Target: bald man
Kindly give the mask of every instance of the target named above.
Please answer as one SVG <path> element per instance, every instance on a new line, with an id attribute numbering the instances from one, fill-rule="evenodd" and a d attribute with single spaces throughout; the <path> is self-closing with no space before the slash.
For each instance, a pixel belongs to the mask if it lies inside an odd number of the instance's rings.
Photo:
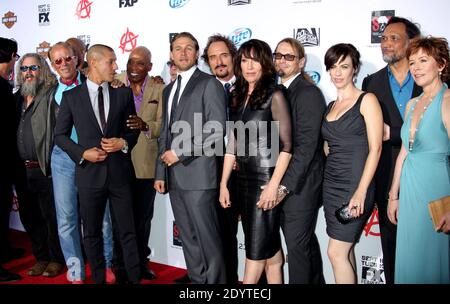
<path id="1" fill-rule="evenodd" d="M 131 154 L 135 175 L 132 183 L 134 216 L 138 248 L 141 266 L 141 275 L 143 279 L 151 280 L 157 277 L 148 267 L 148 257 L 151 252 L 148 244 L 151 228 L 151 221 L 153 216 L 154 202 L 156 191 L 153 187 L 155 174 L 155 167 L 157 155 L 157 140 L 160 134 L 162 115 L 162 92 L 165 86 L 148 75 L 152 68 L 151 53 L 145 46 L 136 47 L 130 54 L 127 64 L 127 71 L 117 76 L 120 81 L 132 89 L 137 115 L 129 117 L 127 123 L 130 128 L 140 132 L 137 144 L 133 149 Z"/>
<path id="2" fill-rule="evenodd" d="M 129 282 L 138 283 L 140 279 L 139 257 L 137 248 L 132 206 L 132 199 L 131 182 L 133 178 L 133 172 L 130 154 L 137 141 L 138 130 L 126 127 L 127 119 L 132 115 L 136 115 L 132 92 L 129 88 L 123 87 L 114 89 L 107 83 L 113 80 L 117 66 L 115 53 L 109 46 L 97 44 L 91 47 L 88 51 L 87 57 L 90 69 L 87 80 L 79 86 L 63 93 L 60 110 L 55 129 L 55 143 L 69 155 L 76 165 L 75 174 L 75 181 L 78 189 L 81 217 L 83 221 L 84 241 L 87 256 L 91 266 L 93 280 L 99 284 L 105 283 L 105 262 L 103 254 L 102 229 L 102 222 L 108 198 L 120 236 L 120 241 L 123 251 L 123 257 Z M 71 131 L 74 126 L 78 136 L 77 144 L 71 138 Z"/>

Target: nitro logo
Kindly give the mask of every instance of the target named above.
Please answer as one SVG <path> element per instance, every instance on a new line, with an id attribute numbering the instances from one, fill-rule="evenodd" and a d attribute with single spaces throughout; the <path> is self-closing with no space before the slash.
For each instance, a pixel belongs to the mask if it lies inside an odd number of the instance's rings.
<path id="1" fill-rule="evenodd" d="M 376 236 L 380 236 L 379 227 L 379 217 L 378 210 L 379 209 L 375 208 L 370 217 L 364 228 L 364 232 L 366 237 L 369 235 Z M 373 231 L 374 226 L 375 227 L 378 226 L 378 231 Z"/>
<path id="2" fill-rule="evenodd" d="M 229 6 L 236 5 L 242 5 L 251 4 L 251 0 L 228 0 L 228 4 Z"/>
<path id="3" fill-rule="evenodd" d="M 314 46 L 319 46 L 320 44 L 320 28 L 299 28 L 293 30 L 293 37 L 297 40 L 301 42 L 305 47 Z"/>
<path id="4" fill-rule="evenodd" d="M 2 22 L 7 28 L 11 28 L 17 21 L 17 17 L 13 12 L 9 11 L 6 14 L 5 12 L 3 19 L 2 17 Z"/>
<path id="5" fill-rule="evenodd" d="M 384 269 L 382 258 L 378 257 L 366 256 L 363 255 L 361 258 L 362 268 L 362 275 L 361 284 L 385 284 Z"/>
<path id="6" fill-rule="evenodd" d="M 321 79 L 321 76 L 319 72 L 315 71 L 305 71 L 310 77 L 313 82 L 317 85 L 318 85 Z"/>
<path id="7" fill-rule="evenodd" d="M 122 54 L 126 52 L 130 52 L 133 51 L 137 44 L 137 39 L 139 35 L 136 35 L 127 28 L 127 31 L 122 35 L 119 48 L 122 49 Z"/>
<path id="8" fill-rule="evenodd" d="M 172 8 L 180 8 L 186 5 L 189 1 L 190 0 L 169 0 L 169 6 Z"/>
<path id="9" fill-rule="evenodd" d="M 251 39 L 252 35 L 252 31 L 248 28 L 237 28 L 239 29 L 235 29 L 232 33 L 229 34 L 228 38 L 238 47 L 245 42 Z"/>
<path id="10" fill-rule="evenodd" d="M 91 8 L 92 2 L 89 2 L 89 0 L 80 0 L 77 6 L 75 15 L 77 15 L 79 20 L 80 19 L 90 18 Z"/>
<path id="11" fill-rule="evenodd" d="M 180 236 L 180 231 L 179 231 L 175 221 L 173 221 L 173 245 L 176 246 L 182 247 L 182 242 Z"/>
<path id="12" fill-rule="evenodd" d="M 50 4 L 45 4 L 41 5 L 38 5 L 38 13 L 39 25 L 41 26 L 45 26 L 50 25 L 49 15 L 50 13 Z"/>
<path id="13" fill-rule="evenodd" d="M 44 41 L 43 42 L 39 44 L 39 45 L 36 49 L 36 53 L 37 53 L 44 58 L 46 58 L 48 57 L 48 53 L 50 46 L 50 44 L 48 42 Z"/>
<path id="14" fill-rule="evenodd" d="M 130 7 L 135 6 L 133 5 L 139 1 L 137 0 L 119 0 L 119 8 L 126 7 Z"/>
<path id="15" fill-rule="evenodd" d="M 385 10 L 383 11 L 373 11 L 372 13 L 371 24 L 371 43 L 380 43 L 381 41 L 381 36 L 383 33 L 387 24 L 391 17 L 395 16 L 395 10 Z"/>

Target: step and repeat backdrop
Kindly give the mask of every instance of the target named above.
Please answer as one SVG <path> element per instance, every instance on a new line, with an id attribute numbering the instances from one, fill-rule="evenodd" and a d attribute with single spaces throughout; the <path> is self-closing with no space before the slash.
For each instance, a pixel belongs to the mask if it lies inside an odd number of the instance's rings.
<path id="1" fill-rule="evenodd" d="M 395 1 L 383 0 L 361 1 L 357 0 L 157 0 L 4 0 L 0 2 L 0 36 L 15 39 L 19 45 L 19 53 L 36 52 L 46 56 L 49 47 L 59 41 L 63 41 L 70 37 L 77 37 L 89 45 L 100 43 L 111 46 L 117 54 L 119 70 L 125 70 L 129 53 L 136 47 L 143 45 L 152 51 L 153 70 L 149 74 L 167 76 L 167 62 L 169 58 L 169 41 L 173 34 L 182 31 L 189 31 L 197 38 L 202 51 L 209 36 L 217 32 L 226 35 L 238 46 L 251 38 L 266 40 L 274 49 L 278 41 L 286 37 L 293 37 L 305 44 L 307 56 L 306 70 L 322 90 L 328 102 L 335 98 L 335 91 L 323 64 L 323 57 L 327 49 L 334 44 L 342 42 L 354 44 L 360 51 L 363 63 L 357 81 L 359 87 L 366 75 L 376 71 L 385 65 L 381 58 L 380 35 L 390 17 L 395 15 L 405 17 L 420 25 L 423 34 L 450 38 L 450 22 L 448 18 L 450 7 L 448 0 L 399 0 Z M 152 250 L 151 261 L 179 267 L 185 267 L 181 243 L 170 205 L 169 197 L 157 194 L 150 243 Z M 378 214 L 376 209 L 369 219 L 356 249 L 358 269 L 358 282 L 366 284 L 381 284 L 385 283 L 378 222 Z M 326 253 L 328 241 L 323 213 L 320 209 L 316 231 L 321 247 L 326 283 L 334 283 L 333 273 Z M 239 227 L 239 275 L 242 280 L 245 256 L 245 245 L 241 227 Z M 20 205 L 15 199 L 11 215 L 11 227 L 22 229 L 18 215 Z M 202 70 L 208 71 L 207 65 L 200 61 L 199 65 Z M 288 282 L 288 256 L 284 275 Z"/>

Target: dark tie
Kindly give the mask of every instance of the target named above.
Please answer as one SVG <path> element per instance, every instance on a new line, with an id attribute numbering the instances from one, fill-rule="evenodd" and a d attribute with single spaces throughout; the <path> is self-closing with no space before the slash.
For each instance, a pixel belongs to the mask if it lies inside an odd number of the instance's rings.
<path id="1" fill-rule="evenodd" d="M 99 113 L 102 131 L 104 133 L 106 129 L 106 121 L 105 116 L 104 103 L 103 90 L 102 86 L 99 86 L 98 89 L 98 103 Z"/>
<path id="2" fill-rule="evenodd" d="M 170 121 L 169 126 L 171 126 L 173 122 L 178 102 L 181 85 L 181 79 L 182 79 L 181 75 L 178 75 L 177 78 L 177 86 L 172 102 L 171 110 L 170 115 Z"/>
<path id="3" fill-rule="evenodd" d="M 224 88 L 226 95 L 227 99 L 228 98 L 230 91 L 231 84 L 230 83 L 226 83 L 224 84 Z"/>

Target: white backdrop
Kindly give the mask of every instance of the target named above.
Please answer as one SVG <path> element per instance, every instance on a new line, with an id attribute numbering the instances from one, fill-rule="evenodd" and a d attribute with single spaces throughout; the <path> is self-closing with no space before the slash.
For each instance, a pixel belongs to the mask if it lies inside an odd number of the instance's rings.
<path id="1" fill-rule="evenodd" d="M 145 45 L 153 52 L 153 75 L 160 75 L 169 56 L 169 34 L 188 30 L 197 38 L 203 51 L 208 35 L 220 33 L 230 36 L 237 45 L 251 38 L 266 40 L 273 48 L 282 38 L 295 36 L 304 43 L 312 44 L 306 49 L 308 61 L 305 69 L 314 75 L 328 102 L 335 98 L 335 91 L 323 67 L 323 57 L 327 49 L 335 43 L 346 42 L 354 44 L 361 53 L 363 62 L 357 83 L 359 87 L 365 75 L 372 73 L 384 66 L 378 43 L 371 42 L 372 16 L 378 16 L 376 12 L 391 11 L 396 15 L 409 18 L 420 25 L 423 34 L 450 38 L 448 15 L 450 8 L 449 0 L 399 0 L 395 1 L 381 0 L 362 1 L 358 0 L 262 0 L 242 1 L 234 0 L 38 0 L 2 0 L 0 4 L 0 14 L 2 21 L 0 28 L 0 36 L 18 40 L 20 55 L 29 52 L 45 52 L 50 45 L 73 36 L 78 37 L 89 44 L 104 43 L 115 49 L 120 70 L 124 71 L 129 52 L 136 46 Z M 173 225 L 173 217 L 168 197 L 157 194 L 150 241 L 153 261 L 185 268 L 181 247 L 177 245 L 177 231 Z M 356 248 L 358 267 L 359 283 L 384 283 L 384 277 L 377 215 L 375 211 Z M 324 217 L 321 209 L 316 230 L 321 247 L 326 280 L 329 284 L 334 282 L 332 270 L 326 254 L 328 238 L 326 234 Z M 243 237 L 241 228 L 239 234 L 240 249 L 239 254 L 240 259 L 239 272 L 242 279 L 245 254 Z M 12 227 L 19 227 L 17 212 L 12 212 Z M 386 18 L 381 17 L 374 20 L 381 22 Z M 288 280 L 286 263 L 285 268 L 286 280 Z"/>

